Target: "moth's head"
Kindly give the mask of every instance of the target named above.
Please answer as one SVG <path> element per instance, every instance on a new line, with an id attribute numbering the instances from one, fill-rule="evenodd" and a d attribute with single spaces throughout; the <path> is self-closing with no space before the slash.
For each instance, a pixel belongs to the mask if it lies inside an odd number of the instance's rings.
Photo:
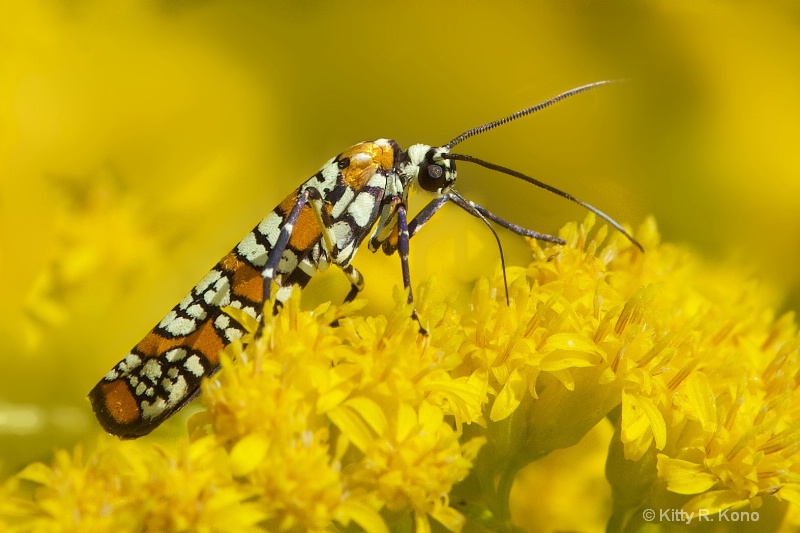
<path id="1" fill-rule="evenodd" d="M 415 144 L 408 149 L 409 162 L 405 169 L 407 174 L 419 187 L 428 192 L 437 193 L 447 192 L 453 185 L 456 179 L 456 169 L 454 161 L 443 157 L 449 153 L 449 147 L 433 147 L 422 144 Z"/>

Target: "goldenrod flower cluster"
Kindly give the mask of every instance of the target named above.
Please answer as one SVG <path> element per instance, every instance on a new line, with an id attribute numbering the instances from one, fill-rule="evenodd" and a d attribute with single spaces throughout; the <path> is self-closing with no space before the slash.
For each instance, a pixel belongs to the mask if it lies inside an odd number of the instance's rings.
<path id="1" fill-rule="evenodd" d="M 756 286 L 734 273 L 709 269 L 688 251 L 660 242 L 652 220 L 637 231 L 646 253 L 602 227 L 592 233 L 592 216 L 581 225 L 569 225 L 561 231 L 566 246 L 532 244 L 533 262 L 526 268 L 508 268 L 508 305 L 500 272 L 475 284 L 469 309 L 459 309 L 429 281 L 417 293 L 417 309 L 430 335 L 421 335 L 399 289 L 395 311 L 386 316 L 356 316 L 358 303 L 301 311 L 296 297 L 275 317 L 267 319 L 260 334 L 225 349 L 221 371 L 202 385 L 202 411 L 190 419 L 188 441 L 171 447 L 103 438 L 91 453 L 58 451 L 52 465 L 32 464 L 0 487 L 0 516 L 10 531 L 371 531 L 537 531 L 548 527 L 535 521 L 542 494 L 520 492 L 521 469 L 557 450 L 575 445 L 596 425 L 613 424 L 614 432 L 604 458 L 613 500 L 606 526 L 613 531 L 670 530 L 677 515 L 658 515 L 663 509 L 711 516 L 752 520 L 753 531 L 790 530 L 798 524 L 800 437 L 800 340 L 792 314 L 775 319 Z M 564 506 L 579 516 L 586 502 L 572 501 Z M 605 524 L 572 522 L 572 526 L 595 531 Z M 567 470 L 560 475 L 582 479 L 580 473 Z"/>

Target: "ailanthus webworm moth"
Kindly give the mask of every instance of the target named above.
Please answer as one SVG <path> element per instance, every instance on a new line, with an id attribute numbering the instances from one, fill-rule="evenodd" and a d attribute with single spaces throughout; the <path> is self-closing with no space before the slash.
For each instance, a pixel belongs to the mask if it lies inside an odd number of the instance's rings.
<path id="1" fill-rule="evenodd" d="M 388 255 L 399 252 L 403 284 L 408 293 L 409 304 L 413 302 L 408 264 L 409 241 L 444 204 L 452 202 L 491 227 L 491 222 L 522 236 L 563 244 L 559 238 L 529 230 L 509 222 L 461 196 L 453 187 L 456 177 L 455 161 L 465 161 L 516 177 L 572 201 L 597 214 L 642 249 L 638 242 L 615 221 L 595 208 L 562 191 L 519 172 L 466 155 L 451 153 L 452 148 L 466 139 L 535 112 L 564 99 L 612 82 L 602 81 L 575 88 L 536 105 L 462 133 L 443 146 L 434 147 L 417 143 L 404 152 L 394 140 L 381 139 L 356 145 L 328 161 L 317 173 L 292 192 L 228 253 L 88 394 L 95 413 L 103 429 L 122 438 L 136 438 L 147 434 L 196 396 L 203 377 L 211 376 L 219 367 L 219 354 L 226 345 L 242 337 L 246 330 L 221 309 L 227 306 L 237 307 L 260 322 L 264 303 L 269 300 L 271 282 L 277 282 L 276 309 L 286 301 L 295 287 L 303 288 L 314 274 L 334 264 L 340 267 L 352 285 L 345 301 L 351 301 L 363 289 L 363 276 L 350 263 L 363 240 L 369 236 L 368 247 L 373 253 L 380 248 Z M 409 191 L 416 186 L 435 197 L 409 222 L 406 208 Z"/>

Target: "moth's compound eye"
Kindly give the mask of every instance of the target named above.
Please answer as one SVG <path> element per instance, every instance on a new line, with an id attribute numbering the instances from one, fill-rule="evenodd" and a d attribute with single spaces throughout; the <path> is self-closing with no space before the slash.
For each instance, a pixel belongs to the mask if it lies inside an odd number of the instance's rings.
<path id="1" fill-rule="evenodd" d="M 447 175 L 445 167 L 440 164 L 425 161 L 420 166 L 418 177 L 418 181 L 421 188 L 430 192 L 435 192 L 444 188 L 447 183 Z"/>

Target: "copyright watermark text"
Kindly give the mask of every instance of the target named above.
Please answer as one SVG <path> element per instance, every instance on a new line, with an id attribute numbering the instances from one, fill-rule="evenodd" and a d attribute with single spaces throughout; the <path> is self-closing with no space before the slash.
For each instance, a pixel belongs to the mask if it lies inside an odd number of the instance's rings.
<path id="1" fill-rule="evenodd" d="M 691 512 L 680 509 L 655 509 L 647 508 L 642 511 L 642 517 L 647 522 L 657 522 L 680 523 L 690 524 L 694 522 L 758 522 L 760 517 L 759 511 L 736 511 L 729 509 L 712 512 L 707 509 L 699 509 Z"/>

